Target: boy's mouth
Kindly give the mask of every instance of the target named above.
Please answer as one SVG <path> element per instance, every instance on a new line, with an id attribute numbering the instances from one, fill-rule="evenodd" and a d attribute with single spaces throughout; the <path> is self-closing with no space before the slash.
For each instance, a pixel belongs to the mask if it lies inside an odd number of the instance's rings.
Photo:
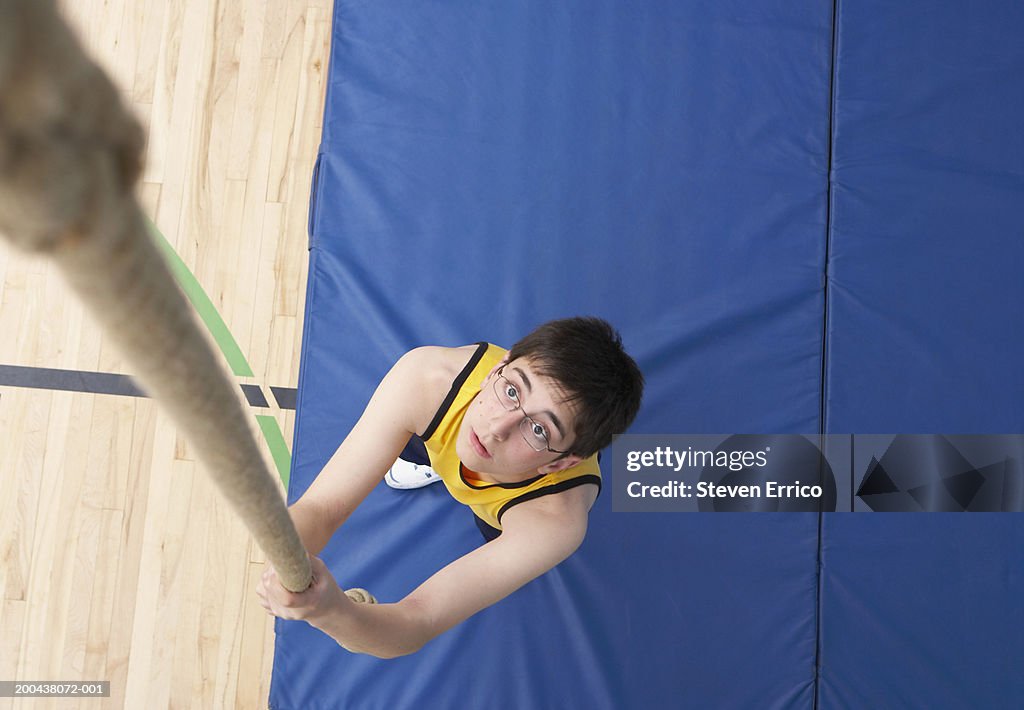
<path id="1" fill-rule="evenodd" d="M 472 429 L 470 431 L 470 442 L 475 452 L 483 458 L 487 459 L 491 458 L 491 455 L 485 447 Z"/>

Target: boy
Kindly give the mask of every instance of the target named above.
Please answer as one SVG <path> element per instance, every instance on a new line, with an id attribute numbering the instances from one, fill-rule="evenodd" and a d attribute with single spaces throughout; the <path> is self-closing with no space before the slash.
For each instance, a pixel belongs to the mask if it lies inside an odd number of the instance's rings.
<path id="1" fill-rule="evenodd" d="M 303 496 L 289 510 L 312 560 L 313 584 L 304 593 L 290 593 L 282 587 L 269 564 L 257 589 L 263 608 L 280 618 L 305 620 L 350 650 L 388 659 L 418 651 L 428 641 L 556 566 L 576 550 L 585 536 L 588 514 L 602 485 L 596 453 L 630 425 L 639 408 L 644 380 L 635 362 L 623 350 L 620 337 L 608 323 L 596 318 L 570 318 L 544 324 L 507 351 L 486 343 L 454 348 L 420 347 L 404 355 L 383 379 L 358 422 Z M 441 569 L 398 603 L 359 604 L 344 594 L 320 558 L 313 557 L 386 473 L 393 478 L 402 465 L 392 466 L 413 435 L 423 439 L 433 470 L 412 470 L 413 475 L 439 477 L 454 497 L 471 508 L 487 543 Z"/>

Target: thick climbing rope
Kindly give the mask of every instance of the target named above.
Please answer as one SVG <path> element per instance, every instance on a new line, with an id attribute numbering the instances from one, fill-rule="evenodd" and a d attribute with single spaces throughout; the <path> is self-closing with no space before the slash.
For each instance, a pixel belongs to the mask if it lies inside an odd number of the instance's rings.
<path id="1" fill-rule="evenodd" d="M 195 448 L 202 463 L 275 568 L 283 586 L 292 591 L 306 590 L 311 580 L 309 560 L 274 479 L 258 449 L 238 394 L 197 325 L 191 310 L 148 233 L 147 223 L 132 190 L 140 174 L 145 137 L 139 122 L 125 109 L 114 85 L 87 55 L 57 12 L 54 0 L 0 0 L 0 173 L 0 230 L 18 249 L 52 258 L 65 278 L 134 369 L 141 386 L 162 405 Z M 375 601 L 360 590 L 350 590 L 349 597 Z"/>

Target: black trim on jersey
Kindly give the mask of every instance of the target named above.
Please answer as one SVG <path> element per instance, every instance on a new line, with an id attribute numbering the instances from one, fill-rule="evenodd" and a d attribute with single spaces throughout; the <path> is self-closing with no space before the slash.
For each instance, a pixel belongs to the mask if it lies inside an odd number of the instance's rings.
<path id="1" fill-rule="evenodd" d="M 474 513 L 472 513 L 477 526 L 483 536 L 485 542 L 489 542 L 498 537 L 502 534 L 502 531 L 490 525 L 484 521 Z"/>
<path id="2" fill-rule="evenodd" d="M 601 477 L 593 474 L 587 474 L 549 486 L 525 493 L 525 494 L 505 503 L 499 510 L 496 516 L 499 524 L 504 513 L 510 508 L 520 503 L 547 495 L 559 493 L 580 485 L 594 483 L 598 486 L 598 495 L 600 495 L 601 487 Z"/>
<path id="3" fill-rule="evenodd" d="M 446 397 L 440 406 L 434 417 L 420 438 L 425 441 L 430 439 L 436 429 L 440 424 L 463 385 L 484 355 L 488 348 L 488 343 L 482 341 L 475 344 L 479 346 L 466 365 L 454 381 Z"/>
<path id="4" fill-rule="evenodd" d="M 499 483 L 501 482 L 490 483 L 478 481 L 484 485 L 477 485 L 465 476 L 465 471 L 468 470 L 460 460 L 459 465 L 459 471 L 461 480 L 469 487 L 476 490 L 482 490 L 494 487 L 510 489 L 525 487 L 535 482 L 547 474 L 540 474 L 524 481 L 509 483 Z"/>

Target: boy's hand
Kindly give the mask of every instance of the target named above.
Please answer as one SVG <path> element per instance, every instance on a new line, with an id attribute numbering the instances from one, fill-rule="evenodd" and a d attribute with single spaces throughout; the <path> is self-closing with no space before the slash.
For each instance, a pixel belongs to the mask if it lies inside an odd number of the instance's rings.
<path id="1" fill-rule="evenodd" d="M 269 613 L 282 619 L 314 621 L 329 614 L 343 601 L 348 601 L 339 586 L 322 560 L 317 557 L 310 557 L 312 583 L 307 590 L 297 593 L 290 592 L 281 585 L 274 567 L 268 563 L 256 588 L 262 607 Z"/>

